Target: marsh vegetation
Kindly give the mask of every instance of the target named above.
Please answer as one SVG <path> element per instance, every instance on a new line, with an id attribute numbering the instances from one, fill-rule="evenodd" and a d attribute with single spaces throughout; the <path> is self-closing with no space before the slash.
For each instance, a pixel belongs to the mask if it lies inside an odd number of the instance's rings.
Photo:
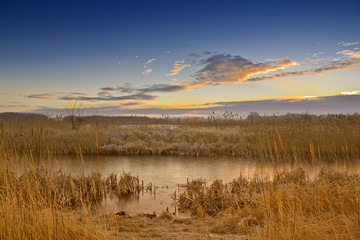
<path id="1" fill-rule="evenodd" d="M 78 129 L 74 130 L 70 122 L 59 119 L 36 119 L 8 120 L 0 122 L 0 202 L 0 235 L 2 239 L 127 239 L 131 238 L 166 239 L 218 239 L 222 238 L 235 239 L 310 239 L 356 239 L 360 238 L 360 174 L 331 171 L 321 168 L 311 179 L 303 169 L 280 171 L 270 178 L 256 176 L 248 177 L 241 176 L 227 183 L 219 179 L 207 184 L 201 179 L 190 179 L 181 189 L 176 199 L 180 209 L 190 211 L 194 217 L 180 220 L 169 213 L 130 216 L 125 213 L 103 213 L 96 210 L 98 201 L 112 194 L 119 198 L 129 194 L 138 194 L 141 189 L 140 177 L 121 172 L 116 175 L 103 176 L 98 172 L 73 174 L 44 167 L 38 167 L 37 162 L 43 163 L 66 155 L 80 160 L 86 166 L 86 155 L 166 155 L 189 156 L 232 156 L 264 160 L 273 163 L 290 162 L 295 165 L 304 162 L 314 165 L 319 162 L 330 163 L 359 162 L 360 152 L 360 116 L 355 114 L 323 117 L 272 118 L 244 120 L 225 119 L 193 120 L 173 122 L 125 124 L 105 121 L 86 122 Z"/>
<path id="2" fill-rule="evenodd" d="M 327 161 L 333 161 L 346 158 L 355 158 L 359 157 L 360 131 L 360 117 L 357 113 L 353 115 L 307 116 L 292 118 L 269 118 L 249 120 L 218 119 L 179 121 L 168 122 L 159 124 L 135 122 L 135 124 L 93 120 L 83 124 L 81 128 L 74 132 L 72 122 L 57 119 L 35 120 L 28 119 L 12 121 L 1 121 L 0 126 L 1 137 L 7 149 L 20 155 L 25 154 L 44 157 L 48 155 L 81 154 L 122 155 L 169 155 L 192 156 L 229 156 L 252 157 L 263 159 L 297 161 L 317 159 Z"/>

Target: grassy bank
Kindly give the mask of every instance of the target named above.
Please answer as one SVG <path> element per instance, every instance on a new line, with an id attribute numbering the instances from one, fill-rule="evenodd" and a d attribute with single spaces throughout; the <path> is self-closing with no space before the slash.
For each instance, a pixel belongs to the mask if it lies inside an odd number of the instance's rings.
<path id="1" fill-rule="evenodd" d="M 268 118 L 251 120 L 227 121 L 223 120 L 201 121 L 185 121 L 165 124 L 146 124 L 126 125 L 116 122 L 100 122 L 85 124 L 77 131 L 73 131 L 69 122 L 46 119 L 27 121 L 12 120 L 0 122 L 0 132 L 2 141 L 8 150 L 20 155 L 30 154 L 42 157 L 67 154 L 101 154 L 124 155 L 170 155 L 213 156 L 219 155 L 228 156 L 255 157 L 263 159 L 296 161 L 304 159 L 334 161 L 338 159 L 356 158 L 360 153 L 360 115 L 338 115 L 326 117 L 304 116 L 296 118 Z"/>

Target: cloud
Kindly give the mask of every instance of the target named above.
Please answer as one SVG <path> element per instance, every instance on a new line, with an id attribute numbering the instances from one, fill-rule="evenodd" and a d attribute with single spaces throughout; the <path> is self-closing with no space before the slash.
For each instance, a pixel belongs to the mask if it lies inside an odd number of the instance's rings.
<path id="1" fill-rule="evenodd" d="M 0 91 L 0 96 L 8 96 L 10 94 L 6 93 L 1 93 Z"/>
<path id="2" fill-rule="evenodd" d="M 178 92 L 187 90 L 187 87 L 185 86 L 176 85 L 162 84 L 154 84 L 150 86 L 149 87 L 136 89 L 136 91 L 143 92 L 141 93 L 158 92 Z"/>
<path id="3" fill-rule="evenodd" d="M 62 94 L 57 97 L 57 99 L 66 100 L 64 99 L 69 100 L 76 100 L 82 98 L 84 98 L 88 96 L 88 94 L 82 93 L 70 93 L 68 94 Z"/>
<path id="4" fill-rule="evenodd" d="M 117 90 L 117 88 L 108 87 L 104 87 L 100 89 L 103 90 L 97 94 L 100 96 L 104 96 L 110 94 L 112 92 Z"/>
<path id="5" fill-rule="evenodd" d="M 113 91 L 117 90 L 117 88 L 109 87 L 108 87 L 99 88 L 102 90 L 105 91 Z"/>
<path id="6" fill-rule="evenodd" d="M 137 102 L 130 102 L 126 103 L 120 105 L 127 106 L 132 106 L 141 105 L 141 103 Z"/>
<path id="7" fill-rule="evenodd" d="M 335 59 L 332 61 L 311 60 L 298 62 L 285 58 L 286 59 L 271 60 L 261 63 L 255 63 L 243 57 L 229 55 L 219 54 L 200 61 L 204 67 L 193 75 L 193 79 L 184 83 L 188 90 L 205 86 L 214 86 L 222 84 L 250 82 L 261 81 L 287 77 L 314 75 L 332 71 L 345 70 L 351 69 L 352 66 L 360 64 L 360 60 L 356 59 L 351 59 L 343 60 Z M 360 58 L 360 52 L 357 52 L 349 50 L 345 50 L 337 53 L 350 56 L 354 58 Z M 300 66 L 302 66 L 302 70 L 294 70 Z M 317 62 L 315 65 L 311 66 L 312 63 Z"/>
<path id="8" fill-rule="evenodd" d="M 55 96 L 54 93 L 49 92 L 51 93 L 37 94 L 32 94 L 25 96 L 29 98 L 44 99 L 54 99 Z"/>
<path id="9" fill-rule="evenodd" d="M 111 95 L 102 97 L 81 97 L 65 96 L 58 98 L 61 100 L 71 100 L 90 101 L 111 101 L 130 100 L 152 100 L 158 97 L 156 96 L 155 96 L 144 94 L 133 94 L 131 95 L 119 96 L 115 96 Z"/>
<path id="10" fill-rule="evenodd" d="M 348 42 L 342 41 L 337 44 L 339 44 L 344 46 L 348 46 L 355 45 L 359 44 L 359 42 Z"/>
<path id="11" fill-rule="evenodd" d="M 148 66 L 157 59 L 154 58 L 149 59 L 144 65 L 144 67 L 145 69 L 143 73 L 142 71 L 142 75 L 149 75 L 152 71 L 152 69 L 149 69 Z"/>
<path id="12" fill-rule="evenodd" d="M 131 86 L 131 84 L 125 84 L 124 86 L 114 87 L 108 87 L 100 88 L 101 91 L 99 92 L 97 97 L 80 96 L 74 97 L 75 96 L 68 97 L 70 96 L 65 96 L 59 99 L 66 100 L 70 100 L 93 101 L 109 101 L 130 100 L 152 100 L 157 98 L 157 96 L 151 94 L 154 93 L 164 93 L 185 91 L 188 90 L 186 86 L 175 85 L 165 84 L 155 84 L 141 87 L 137 88 Z M 105 95 L 104 91 L 108 91 Z M 123 95 L 127 93 L 129 95 Z"/>
<path id="13" fill-rule="evenodd" d="M 142 75 L 147 75 L 151 73 L 152 71 L 152 69 L 145 69 L 143 73 L 142 71 Z"/>
<path id="14" fill-rule="evenodd" d="M 154 58 L 150 59 L 145 63 L 144 68 L 147 68 L 149 64 L 156 60 L 157 59 Z"/>
<path id="15" fill-rule="evenodd" d="M 134 89 L 132 88 L 130 83 L 126 83 L 122 86 L 120 86 L 116 88 L 117 90 L 118 91 L 122 93 L 133 93 L 134 91 Z"/>
<path id="16" fill-rule="evenodd" d="M 190 53 L 189 56 L 195 58 L 199 58 L 200 56 L 200 54 L 196 53 Z"/>
<path id="17" fill-rule="evenodd" d="M 89 95 L 85 93 L 79 93 L 75 92 L 71 93 L 58 92 L 50 93 L 52 92 L 46 93 L 42 93 L 32 94 L 28 94 L 32 91 L 27 91 L 26 93 L 20 94 L 18 95 L 25 97 L 35 99 L 45 99 L 49 100 L 56 99 L 69 99 L 74 100 L 79 98 L 83 98 L 87 96 Z"/>
<path id="18" fill-rule="evenodd" d="M 137 88 L 131 86 L 131 84 L 125 84 L 124 86 L 120 86 L 116 88 L 112 87 L 100 88 L 101 92 L 98 93 L 98 97 L 89 97 L 65 98 L 60 98 L 63 100 L 71 100 L 94 101 L 109 101 L 130 100 L 153 100 L 159 97 L 151 93 L 164 93 L 175 92 L 186 91 L 188 87 L 179 85 L 159 84 L 155 84 L 141 87 Z M 112 90 L 106 94 L 101 94 L 104 92 L 104 88 L 106 90 Z M 128 95 L 122 95 L 125 93 L 131 93 Z"/>
<path id="19" fill-rule="evenodd" d="M 191 114 L 202 115 L 210 115 L 214 111 L 221 114 L 226 111 L 236 113 L 247 116 L 251 112 L 257 112 L 262 115 L 265 114 L 270 115 L 274 114 L 299 113 L 322 114 L 335 113 L 352 113 L 359 112 L 360 100 L 360 94 L 356 94 L 354 95 L 344 95 L 322 96 L 314 98 L 304 98 L 304 96 L 269 99 L 250 100 L 240 101 L 218 102 L 207 103 L 197 107 L 185 107 L 179 108 L 159 106 L 130 108 L 124 108 L 123 104 L 116 106 L 104 106 L 83 108 L 86 113 L 90 113 L 97 112 L 98 114 L 109 115 L 129 115 L 133 114 L 140 115 L 187 115 Z M 62 109 L 46 108 L 42 107 L 30 112 L 59 114 L 64 110 Z"/>
<path id="20" fill-rule="evenodd" d="M 319 52 L 315 53 L 311 56 L 316 57 L 320 55 L 324 54 L 324 52 Z"/>
<path id="21" fill-rule="evenodd" d="M 146 85 L 142 87 L 135 88 L 137 87 L 132 87 L 129 83 L 122 86 L 117 87 L 117 91 L 120 93 L 136 93 L 141 94 L 156 93 L 154 92 L 160 93 L 175 92 L 186 91 L 188 87 L 181 85 L 159 84 L 147 85 Z"/>
<path id="22" fill-rule="evenodd" d="M 222 84 L 233 83 L 238 83 L 245 82 L 249 79 L 254 75 L 277 71 L 282 70 L 289 67 L 295 66 L 297 63 L 294 61 L 287 59 L 281 59 L 267 62 L 263 63 L 254 63 L 244 58 L 239 56 L 235 56 L 219 54 L 209 57 L 208 59 L 202 60 L 202 63 L 206 65 L 203 69 L 197 72 L 193 76 L 193 80 L 186 83 L 190 88 L 197 88 L 205 86 L 213 86 Z"/>
<path id="23" fill-rule="evenodd" d="M 310 96 L 298 97 L 291 97 L 283 99 L 273 99 L 253 100 L 243 101 L 221 102 L 209 103 L 217 107 L 209 107 L 209 110 L 219 111 L 223 111 L 225 110 L 243 114 L 247 114 L 254 111 L 262 114 L 266 114 L 270 115 L 274 113 L 286 114 L 287 112 L 296 113 L 304 113 L 306 112 L 314 114 L 343 113 L 353 113 L 359 111 L 360 99 L 360 95 L 332 95 L 334 96 L 308 97 Z"/>
<path id="24" fill-rule="evenodd" d="M 191 67 L 192 66 L 188 64 L 184 64 L 184 59 L 177 61 L 175 61 L 174 65 L 174 69 L 170 70 L 170 73 L 165 76 L 173 76 L 178 75 L 180 71 L 187 67 Z"/>
<path id="25" fill-rule="evenodd" d="M 360 58 L 360 51 L 355 51 L 359 49 L 357 48 L 353 49 L 355 50 L 344 50 L 336 53 L 336 54 L 340 54 L 348 56 L 352 58 Z"/>
<path id="26" fill-rule="evenodd" d="M 25 91 L 24 93 L 20 93 L 18 94 L 19 96 L 23 96 L 32 92 L 33 91 Z"/>
<path id="27" fill-rule="evenodd" d="M 4 106 L 3 104 L 4 107 L 13 108 L 28 108 L 32 106 L 26 105 L 10 105 Z"/>
<path id="28" fill-rule="evenodd" d="M 135 88 L 128 83 L 123 86 L 113 87 L 106 87 L 100 88 L 100 92 L 98 92 L 97 96 L 90 96 L 85 93 L 42 93 L 36 94 L 24 95 L 24 97 L 32 98 L 47 99 L 54 99 L 70 101 L 76 100 L 81 101 L 91 101 L 89 102 L 107 101 L 113 102 L 115 101 L 134 100 L 147 101 L 156 99 L 158 96 L 152 94 L 155 93 L 164 93 L 186 91 L 188 87 L 179 85 L 160 84 L 156 84 Z M 128 104 L 131 105 L 136 105 L 134 104 Z"/>
<path id="29" fill-rule="evenodd" d="M 304 70 L 294 71 L 284 72 L 267 76 L 256 77 L 247 79 L 246 82 L 251 82 L 268 80 L 280 78 L 285 77 L 298 76 L 315 75 L 331 71 L 343 70 L 350 69 L 351 66 L 360 64 L 360 60 L 335 60 L 337 61 L 326 62 L 322 62 L 323 66 L 316 67 Z"/>

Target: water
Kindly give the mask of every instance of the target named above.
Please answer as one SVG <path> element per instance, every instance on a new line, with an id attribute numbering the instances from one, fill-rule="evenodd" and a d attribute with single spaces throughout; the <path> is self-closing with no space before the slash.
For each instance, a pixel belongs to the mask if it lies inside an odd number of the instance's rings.
<path id="1" fill-rule="evenodd" d="M 205 179 L 209 184 L 216 178 L 222 179 L 224 183 L 228 182 L 241 175 L 250 178 L 256 174 L 262 177 L 271 179 L 275 171 L 286 170 L 302 167 L 311 179 L 322 167 L 337 171 L 360 172 L 358 165 L 350 164 L 341 164 L 337 163 L 324 165 L 320 164 L 308 164 L 304 163 L 295 165 L 288 163 L 276 164 L 269 162 L 251 160 L 232 157 L 185 157 L 163 156 L 102 156 L 100 157 L 84 157 L 84 161 L 72 158 L 66 158 L 58 159 L 53 162 L 51 167 L 56 170 L 61 168 L 66 171 L 77 174 L 83 171 L 86 173 L 93 171 L 100 172 L 104 177 L 114 173 L 120 174 L 124 171 L 129 172 L 133 175 L 138 176 L 145 186 L 150 183 L 158 187 L 156 192 L 143 192 L 136 196 L 119 199 L 115 197 L 107 200 L 102 203 L 101 208 L 107 212 L 115 212 L 124 211 L 131 215 L 142 213 L 160 213 L 167 209 L 171 212 L 175 213 L 179 217 L 186 217 L 189 213 L 179 213 L 176 209 L 175 201 L 171 198 L 176 190 L 177 196 L 179 190 L 178 184 L 184 184 L 189 180 L 200 178 Z"/>

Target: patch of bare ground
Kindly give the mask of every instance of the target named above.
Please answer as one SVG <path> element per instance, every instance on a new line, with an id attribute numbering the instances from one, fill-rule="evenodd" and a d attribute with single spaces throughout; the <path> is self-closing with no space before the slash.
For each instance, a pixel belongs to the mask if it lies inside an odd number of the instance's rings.
<path id="1" fill-rule="evenodd" d="M 124 216 L 117 216 L 112 222 L 113 236 L 117 239 L 192 239 L 196 239 L 200 240 L 211 239 L 217 240 L 224 239 L 222 240 L 239 239 L 249 239 L 249 235 L 245 235 L 240 233 L 234 233 L 228 229 L 226 220 L 221 228 L 219 224 L 219 219 L 209 217 L 205 218 L 178 219 L 158 217 L 153 219 L 143 216 L 128 217 Z"/>

